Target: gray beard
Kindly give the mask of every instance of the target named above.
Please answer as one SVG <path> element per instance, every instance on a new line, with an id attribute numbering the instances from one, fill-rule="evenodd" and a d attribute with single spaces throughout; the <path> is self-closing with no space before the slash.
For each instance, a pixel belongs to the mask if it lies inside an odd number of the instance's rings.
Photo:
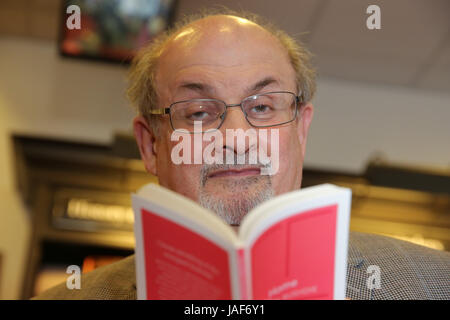
<path id="1" fill-rule="evenodd" d="M 230 225 L 240 225 L 243 218 L 249 211 L 265 201 L 271 199 L 274 195 L 271 178 L 269 175 L 251 176 L 239 179 L 216 181 L 208 180 L 207 176 L 212 170 L 223 169 L 231 167 L 238 167 L 241 165 L 207 165 L 205 164 L 202 169 L 199 196 L 199 204 L 208 209 L 214 212 L 227 223 Z M 207 191 L 207 183 L 217 183 L 215 192 Z M 222 193 L 232 194 L 234 196 L 222 197 Z"/>

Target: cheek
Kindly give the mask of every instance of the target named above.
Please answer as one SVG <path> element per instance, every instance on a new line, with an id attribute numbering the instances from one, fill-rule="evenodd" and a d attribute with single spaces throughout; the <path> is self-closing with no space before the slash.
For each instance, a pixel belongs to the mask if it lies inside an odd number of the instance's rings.
<path id="1" fill-rule="evenodd" d="M 301 145 L 295 130 L 293 129 L 294 125 L 289 128 L 283 128 L 279 130 L 279 141 L 278 145 L 279 155 L 279 169 L 277 173 L 273 178 L 274 186 L 277 194 L 293 190 L 300 187 L 301 175 L 303 160 L 301 154 Z M 271 144 L 271 150 L 274 150 L 273 146 Z"/>
<path id="2" fill-rule="evenodd" d="M 282 162 L 285 168 L 286 165 L 293 164 L 293 165 L 301 163 L 301 145 L 293 125 L 286 128 L 282 128 L 278 130 L 278 137 L 277 139 L 275 138 L 277 135 L 273 135 L 273 132 L 270 132 L 267 139 L 268 152 L 271 157 L 276 157 L 278 152 L 278 157 L 280 161 L 280 170 Z"/>
<path id="3" fill-rule="evenodd" d="M 157 171 L 160 185 L 161 185 L 196 201 L 198 197 L 198 193 L 200 178 L 201 165 L 178 163 L 173 158 L 172 150 L 178 146 L 179 150 L 181 146 L 180 143 L 183 139 L 172 141 L 170 135 L 167 136 L 161 139 L 157 151 Z"/>
<path id="4" fill-rule="evenodd" d="M 198 194 L 200 183 L 200 166 L 196 165 L 189 165 L 181 164 L 179 165 L 172 165 L 169 169 L 167 173 L 168 180 L 167 178 L 168 185 L 164 186 L 170 189 L 189 198 L 194 201 L 198 201 Z"/>
<path id="5" fill-rule="evenodd" d="M 280 137 L 280 162 L 284 164 L 284 166 L 289 166 L 293 165 L 298 162 L 298 155 L 297 151 L 299 148 L 298 139 L 294 139 L 296 138 L 292 135 L 293 134 L 287 133 Z"/>

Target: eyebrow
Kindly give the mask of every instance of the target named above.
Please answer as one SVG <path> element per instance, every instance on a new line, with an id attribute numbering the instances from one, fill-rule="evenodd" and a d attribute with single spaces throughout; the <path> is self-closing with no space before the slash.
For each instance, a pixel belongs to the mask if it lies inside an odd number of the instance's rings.
<path id="1" fill-rule="evenodd" d="M 275 78 L 271 77 L 267 77 L 260 81 L 259 81 L 251 87 L 250 88 L 250 89 L 246 91 L 250 92 L 257 92 L 269 85 L 279 83 Z"/>
<path id="2" fill-rule="evenodd" d="M 196 82 L 186 82 L 181 84 L 178 88 L 191 90 L 194 91 L 201 93 L 207 93 L 211 94 L 216 91 L 214 87 L 204 83 Z M 279 83 L 279 81 L 274 78 L 269 76 L 259 81 L 252 86 L 249 86 L 246 90 L 246 92 L 250 93 L 254 93 L 259 91 L 269 85 Z"/>
<path id="3" fill-rule="evenodd" d="M 196 82 L 185 82 L 187 83 L 182 83 L 179 87 L 179 88 L 186 89 L 203 93 L 205 92 L 210 93 L 216 90 L 211 86 L 207 84 Z"/>

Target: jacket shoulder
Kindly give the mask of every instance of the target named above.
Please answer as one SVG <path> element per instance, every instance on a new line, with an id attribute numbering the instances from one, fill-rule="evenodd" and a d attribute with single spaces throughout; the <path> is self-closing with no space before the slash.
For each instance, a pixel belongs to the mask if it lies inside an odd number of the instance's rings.
<path id="1" fill-rule="evenodd" d="M 363 233 L 351 232 L 348 253 L 347 288 L 347 296 L 354 299 L 450 299 L 450 253 L 433 249 L 423 246 L 385 236 Z M 373 282 L 376 276 L 374 272 L 378 273 L 379 281 Z"/>
<path id="2" fill-rule="evenodd" d="M 129 300 L 136 300 L 135 261 L 134 254 L 121 260 L 116 262 L 81 275 L 81 289 L 68 289 L 65 283 L 60 284 L 31 299 L 40 300 Z"/>

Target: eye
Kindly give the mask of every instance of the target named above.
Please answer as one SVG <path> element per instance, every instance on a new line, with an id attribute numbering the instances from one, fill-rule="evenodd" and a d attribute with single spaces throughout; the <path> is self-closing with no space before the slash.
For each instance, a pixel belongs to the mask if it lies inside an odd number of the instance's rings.
<path id="1" fill-rule="evenodd" d="M 260 105 L 253 106 L 250 110 L 250 112 L 255 113 L 264 113 L 269 112 L 271 111 L 271 107 L 267 105 L 259 104 Z"/>
<path id="2" fill-rule="evenodd" d="M 187 117 L 188 119 L 196 121 L 196 120 L 200 121 L 211 116 L 211 114 L 207 112 L 203 111 L 198 111 L 193 113 L 192 112 L 189 116 L 188 114 Z"/>
<path id="3" fill-rule="evenodd" d="M 186 106 L 183 110 L 183 118 L 191 122 L 196 121 L 208 122 L 217 120 L 220 114 L 220 111 L 217 105 L 213 103 L 209 104 L 202 103 L 201 105 L 192 104 Z"/>
<path id="4" fill-rule="evenodd" d="M 274 109 L 272 105 L 267 103 L 258 103 L 256 104 L 248 107 L 246 113 L 249 117 L 256 118 L 265 118 L 273 116 L 275 110 Z"/>

